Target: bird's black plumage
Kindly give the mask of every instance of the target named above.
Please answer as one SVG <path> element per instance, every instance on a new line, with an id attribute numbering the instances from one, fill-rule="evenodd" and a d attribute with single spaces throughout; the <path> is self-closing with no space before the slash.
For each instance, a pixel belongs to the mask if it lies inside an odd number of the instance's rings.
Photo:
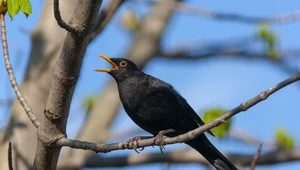
<path id="1" fill-rule="evenodd" d="M 198 127 L 204 124 L 204 123 L 183 97 L 175 91 L 173 87 L 169 84 L 152 76 L 146 74 L 139 70 L 137 66 L 132 61 L 121 58 L 110 58 L 104 55 L 99 55 L 111 63 L 113 69 L 101 69 L 95 71 L 104 72 L 108 72 L 116 81 L 118 85 L 118 88 L 121 101 L 125 110 L 129 116 L 138 126 L 156 136 L 161 130 L 173 129 L 176 131 L 164 135 L 172 137 L 185 133 Z M 184 142 L 202 154 L 217 170 L 237 170 L 237 168 L 224 156 L 214 147 L 204 134 L 203 134 L 194 139 L 186 142 Z"/>

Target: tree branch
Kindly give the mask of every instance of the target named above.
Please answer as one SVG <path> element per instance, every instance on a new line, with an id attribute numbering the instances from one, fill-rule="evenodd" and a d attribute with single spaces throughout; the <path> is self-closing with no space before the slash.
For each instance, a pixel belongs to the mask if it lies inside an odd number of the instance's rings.
<path id="1" fill-rule="evenodd" d="M 262 144 L 260 143 L 257 151 L 254 157 L 253 158 L 252 162 L 251 163 L 250 170 L 255 170 L 255 167 L 260 156 L 262 147 Z"/>
<path id="2" fill-rule="evenodd" d="M 184 134 L 175 137 L 169 138 L 164 138 L 161 143 L 165 145 L 168 144 L 180 143 L 193 139 L 206 131 L 221 124 L 226 122 L 226 120 L 240 112 L 245 111 L 251 107 L 264 100 L 277 91 L 283 88 L 288 85 L 300 80 L 300 73 L 293 76 L 266 90 L 249 100 L 241 104 L 235 108 L 221 116 L 206 124 Z M 63 137 L 56 142 L 56 146 L 67 146 L 72 148 L 92 150 L 96 152 L 104 152 L 104 153 L 116 150 L 128 149 L 141 148 L 149 146 L 156 146 L 154 138 L 148 139 L 143 140 L 139 141 L 139 146 L 133 146 L 133 143 L 124 142 L 108 144 L 97 144 L 89 142 L 84 142 L 76 140 L 68 139 Z"/>
<path id="3" fill-rule="evenodd" d="M 30 106 L 25 98 L 24 98 L 22 93 L 21 92 L 17 82 L 15 78 L 10 60 L 9 56 L 7 40 L 6 34 L 6 30 L 4 14 L 0 14 L 1 22 L 2 43 L 4 60 L 5 62 L 5 67 L 9 77 L 12 88 L 13 88 L 17 98 L 20 103 L 24 109 L 29 118 L 36 128 L 38 128 L 40 124 L 40 123 L 37 118 L 34 114 Z"/>
<path id="4" fill-rule="evenodd" d="M 82 61 L 88 44 L 88 36 L 85 32 L 82 34 L 67 34 L 63 48 L 55 66 L 52 84 L 47 102 L 46 107 L 44 112 L 45 116 L 41 125 L 38 130 L 38 140 L 34 164 L 34 169 L 56 169 L 58 159 L 61 147 L 52 147 L 59 138 L 65 136 L 68 115 L 73 94 L 80 70 Z M 69 23 L 76 23 L 76 30 L 83 30 L 90 31 L 94 23 L 101 5 L 102 1 L 96 0 L 87 0 L 83 1 L 79 1 Z"/>
<path id="5" fill-rule="evenodd" d="M 277 146 L 276 141 L 264 142 L 258 139 L 244 131 L 237 129 L 230 129 L 226 136 L 228 138 L 238 141 L 245 143 L 243 144 L 253 145 L 257 146 L 255 145 L 263 144 L 265 150 L 269 150 L 269 151 L 278 149 L 278 144 Z"/>
<path id="6" fill-rule="evenodd" d="M 242 47 L 237 49 L 236 48 L 235 46 L 225 44 L 221 44 L 221 45 L 214 46 L 208 45 L 209 46 L 189 47 L 180 47 L 170 52 L 165 52 L 159 51 L 157 55 L 159 57 L 169 59 L 193 60 L 205 59 L 218 56 L 235 57 L 244 57 L 248 59 L 262 59 L 268 62 L 270 62 L 274 64 L 284 71 L 289 74 L 294 74 L 299 72 L 299 70 L 289 65 L 284 62 L 284 59 L 291 55 L 298 56 L 300 53 L 298 50 L 292 50 L 278 51 L 278 59 L 270 59 L 270 58 L 265 51 L 260 52 L 260 51 L 257 52 L 250 49 L 246 49 Z M 242 44 L 245 45 L 245 43 Z"/>
<path id="7" fill-rule="evenodd" d="M 90 40 L 88 41 L 91 41 L 97 37 L 97 35 L 99 35 L 109 22 L 117 10 L 121 5 L 124 1 L 125 0 L 112 0 L 107 4 L 101 12 L 96 21 L 92 31 L 90 35 Z"/>
<path id="8" fill-rule="evenodd" d="M 254 17 L 231 13 L 224 13 L 212 11 L 193 6 L 185 3 L 177 2 L 178 3 L 174 3 L 170 4 L 171 7 L 177 11 L 189 14 L 200 16 L 217 20 L 221 20 L 230 21 L 240 22 L 248 24 L 257 24 L 261 23 L 274 24 L 281 24 L 296 21 L 300 19 L 300 12 L 299 10 L 285 14 L 269 17 Z M 143 0 L 135 0 L 138 1 L 145 1 Z M 151 0 L 149 3 L 153 3 Z"/>
<path id="9" fill-rule="evenodd" d="M 18 62 L 15 66 L 13 62 L 14 72 L 21 71 L 17 68 L 21 61 L 25 66 L 22 82 L 20 85 L 20 90 L 38 119 L 42 122 L 44 115 L 43 113 L 51 85 L 54 68 L 66 37 L 67 31 L 58 26 L 54 17 L 53 10 L 53 0 L 45 0 L 43 3 L 40 15 L 39 19 L 35 28 L 27 35 L 30 40 L 30 44 L 31 49 L 29 49 L 28 58 L 23 56 L 17 55 L 16 58 Z M 0 157 L 4 158 L 7 156 L 6 152 L 1 152 L 6 150 L 9 141 L 13 141 L 13 149 L 14 157 L 13 162 L 15 169 L 32 169 L 34 160 L 37 140 L 37 129 L 28 118 L 27 114 L 24 114 L 24 108 L 20 105 L 18 100 L 15 100 L 12 105 L 11 112 L 8 123 L 3 132 L 5 134 L 1 139 L 0 148 Z M 62 17 L 68 22 L 77 4 L 78 0 L 64 0 L 60 2 L 60 9 L 62 12 Z M 7 170 L 7 159 L 0 159 L 0 170 Z M 24 59 L 29 60 L 26 63 Z M 33 147 L 29 147 L 29 143 Z"/>
<path id="10" fill-rule="evenodd" d="M 164 163 L 199 163 L 203 165 L 209 165 L 206 159 L 201 156 L 197 151 L 184 149 L 180 150 L 171 152 L 167 152 L 163 154 L 159 153 L 144 153 L 138 154 L 134 153 L 129 155 L 122 156 L 106 157 L 102 157 L 95 155 L 89 159 L 84 165 L 78 167 L 73 165 L 67 164 L 60 166 L 59 169 L 75 169 L 88 168 L 111 167 L 120 167 L 141 165 L 166 162 Z M 256 165 L 269 165 L 288 162 L 296 161 L 300 159 L 300 149 L 296 149 L 294 150 L 279 150 L 260 155 L 259 159 L 257 160 Z M 237 154 L 223 153 L 229 160 L 233 162 L 242 166 L 250 166 L 253 159 L 253 154 Z"/>
<path id="11" fill-rule="evenodd" d="M 290 22 L 299 20 L 300 18 L 300 11 L 298 10 L 287 14 L 277 15 L 279 16 L 265 17 L 255 17 L 245 16 L 240 14 L 226 13 L 217 12 L 199 8 L 185 4 L 181 3 L 177 3 L 176 7 L 178 11 L 182 12 L 201 16 L 218 20 L 234 21 L 239 22 L 250 24 L 266 23 L 269 24 L 275 23 L 278 24 Z"/>
<path id="12" fill-rule="evenodd" d="M 53 3 L 53 5 L 54 15 L 57 22 L 60 27 L 65 29 L 66 30 L 71 33 L 79 33 L 82 31 L 77 28 L 73 26 L 68 24 L 64 21 L 63 20 L 61 17 L 60 11 L 59 8 L 59 0 L 54 0 Z"/>

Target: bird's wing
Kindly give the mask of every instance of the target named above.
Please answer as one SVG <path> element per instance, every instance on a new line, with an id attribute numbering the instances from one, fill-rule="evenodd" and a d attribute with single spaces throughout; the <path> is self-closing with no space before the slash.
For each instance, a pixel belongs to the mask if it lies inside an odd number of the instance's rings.
<path id="1" fill-rule="evenodd" d="M 165 98 L 164 100 L 171 101 L 175 100 L 173 99 L 177 100 L 171 103 L 175 103 L 179 106 L 183 107 L 183 108 L 179 110 L 184 110 L 188 116 L 200 126 L 205 124 L 204 123 L 200 117 L 198 115 L 181 95 L 177 92 L 176 91 L 171 85 L 164 82 L 156 79 L 151 84 L 156 88 L 149 88 L 153 90 L 151 90 L 150 94 L 158 96 Z M 214 136 L 214 135 L 211 131 L 211 130 L 206 131 L 211 135 Z"/>
<path id="2" fill-rule="evenodd" d="M 183 97 L 178 94 L 179 97 L 183 99 L 180 100 L 184 103 L 186 103 L 185 105 L 187 110 L 189 110 L 188 112 L 189 116 L 191 116 L 194 121 L 200 126 L 204 125 L 205 124 L 199 116 L 192 108 Z M 212 132 L 213 131 L 209 130 L 207 131 L 210 135 L 215 136 Z"/>

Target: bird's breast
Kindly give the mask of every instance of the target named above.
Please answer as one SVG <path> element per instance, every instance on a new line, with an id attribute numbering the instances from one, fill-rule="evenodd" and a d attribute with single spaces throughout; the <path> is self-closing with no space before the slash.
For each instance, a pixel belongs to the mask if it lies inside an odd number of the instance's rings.
<path id="1" fill-rule="evenodd" d="M 123 105 L 126 112 L 132 112 L 136 110 L 141 104 L 145 98 L 146 94 L 147 84 L 145 83 L 127 83 L 124 85 L 120 84 L 118 87 L 119 91 L 120 99 Z"/>

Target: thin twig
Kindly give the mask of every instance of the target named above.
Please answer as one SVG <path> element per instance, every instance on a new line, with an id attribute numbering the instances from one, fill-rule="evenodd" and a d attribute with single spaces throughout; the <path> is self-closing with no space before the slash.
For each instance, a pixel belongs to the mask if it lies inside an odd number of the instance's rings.
<path id="1" fill-rule="evenodd" d="M 78 33 L 81 31 L 79 30 L 78 30 L 74 27 L 68 24 L 64 21 L 63 20 L 61 17 L 60 11 L 59 8 L 59 0 L 54 0 L 53 3 L 54 11 L 54 15 L 57 22 L 60 27 L 65 29 L 66 30 L 71 33 Z"/>
<path id="2" fill-rule="evenodd" d="M 257 151 L 254 157 L 253 158 L 252 162 L 251 163 L 250 170 L 254 170 L 257 162 L 260 156 L 261 151 L 262 147 L 262 144 L 260 143 Z"/>
<path id="3" fill-rule="evenodd" d="M 8 151 L 8 164 L 9 170 L 13 170 L 12 155 L 12 149 L 11 142 L 9 142 Z"/>
<path id="4" fill-rule="evenodd" d="M 250 24 L 264 23 L 271 24 L 279 24 L 291 22 L 295 21 L 300 20 L 300 10 L 296 10 L 296 11 L 285 14 L 269 17 L 257 17 L 245 16 L 240 14 L 228 13 L 224 13 L 212 11 L 193 6 L 185 3 L 179 2 L 175 2 L 171 4 L 173 8 L 173 9 L 177 10 L 177 11 L 190 14 L 209 18 L 219 20 L 233 21 L 245 23 Z M 153 1 L 146 1 L 148 3 L 153 3 Z M 138 1 L 144 1 L 146 0 L 135 0 Z"/>
<path id="5" fill-rule="evenodd" d="M 34 114 L 30 106 L 26 100 L 21 92 L 14 75 L 11 63 L 10 62 L 8 50 L 8 47 L 6 33 L 6 28 L 5 23 L 4 14 L 0 14 L 1 22 L 1 23 L 2 43 L 4 59 L 5 63 L 5 67 L 7 71 L 10 81 L 12 88 L 13 88 L 17 98 L 27 114 L 29 118 L 36 128 L 38 128 L 40 124 L 40 123 L 37 118 Z"/>
<path id="6" fill-rule="evenodd" d="M 168 144 L 181 143 L 193 139 L 206 131 L 210 129 L 226 122 L 226 120 L 240 112 L 245 111 L 251 107 L 262 101 L 266 99 L 275 92 L 299 80 L 300 80 L 300 73 L 287 79 L 272 87 L 267 90 L 262 92 L 253 98 L 241 104 L 237 107 L 221 116 L 206 124 L 198 128 L 181 135 L 171 138 L 166 138 L 162 140 L 162 144 Z M 96 152 L 109 152 L 115 150 L 128 149 L 141 148 L 149 146 L 156 146 L 154 138 L 148 139 L 143 140 L 139 141 L 139 146 L 133 146 L 133 144 L 127 142 L 123 142 L 110 144 L 98 144 L 69 139 L 63 137 L 57 141 L 56 146 L 67 146 L 72 148 L 92 150 Z"/>
<path id="7" fill-rule="evenodd" d="M 241 22 L 250 24 L 265 23 L 271 24 L 272 23 L 277 23 L 277 24 L 290 22 L 295 21 L 300 19 L 300 12 L 299 10 L 286 14 L 270 17 L 256 17 L 244 16 L 240 14 L 226 13 L 216 12 L 196 7 L 182 3 L 178 2 L 176 5 L 176 7 L 178 11 L 192 14 L 206 17 L 218 20 L 224 20 Z"/>
<path id="8" fill-rule="evenodd" d="M 294 74 L 299 72 L 299 69 L 288 64 L 287 65 L 284 59 L 285 59 L 291 56 L 299 56 L 300 52 L 296 50 L 290 50 L 278 51 L 278 59 L 270 59 L 266 52 L 264 51 L 254 51 L 250 49 L 240 48 L 242 49 L 236 49 L 236 47 L 223 44 L 225 45 L 221 45 L 214 47 L 207 46 L 191 47 L 180 47 L 170 52 L 166 52 L 158 51 L 157 56 L 163 58 L 170 59 L 174 60 L 175 59 L 193 60 L 206 59 L 208 58 L 222 56 L 223 57 L 244 57 L 250 59 L 262 59 L 273 64 L 274 64 L 285 72 L 289 74 Z"/>
<path id="9" fill-rule="evenodd" d="M 255 145 L 255 146 L 261 143 L 262 144 L 264 145 L 264 149 L 269 151 L 273 151 L 277 149 L 278 149 L 278 147 L 275 141 L 269 141 L 263 142 L 259 139 L 255 137 L 247 132 L 242 130 L 233 128 L 234 129 L 230 129 L 226 136 L 227 138 L 235 140 L 243 143 L 249 145 Z"/>
<path id="10" fill-rule="evenodd" d="M 96 36 L 100 34 L 109 22 L 117 10 L 121 5 L 124 1 L 125 0 L 112 0 L 106 5 L 97 18 L 95 22 L 95 24 L 91 33 L 90 34 L 90 40 L 88 41 L 92 41 Z"/>

